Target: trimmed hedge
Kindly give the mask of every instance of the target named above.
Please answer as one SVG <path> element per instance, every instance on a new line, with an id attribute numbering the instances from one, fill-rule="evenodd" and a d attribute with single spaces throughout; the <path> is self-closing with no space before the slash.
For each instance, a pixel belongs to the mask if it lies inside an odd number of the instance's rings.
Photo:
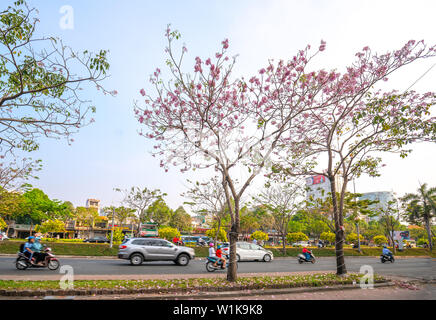
<path id="1" fill-rule="evenodd" d="M 55 255 L 61 255 L 94 256 L 116 256 L 118 251 L 118 245 L 114 245 L 111 249 L 108 244 L 71 243 L 66 243 L 46 242 L 52 249 Z M 377 256 L 381 254 L 381 248 L 368 247 L 366 248 L 362 248 L 362 253 L 358 253 L 357 249 L 348 248 L 344 248 L 344 252 L 345 256 Z M 18 241 L 2 241 L 0 244 L 0 253 L 9 254 L 14 254 L 18 252 L 19 246 L 22 242 Z M 295 257 L 302 252 L 301 248 L 288 248 L 286 250 L 286 254 L 284 254 L 282 248 L 265 248 L 272 251 L 275 257 Z M 430 253 L 428 249 L 420 248 L 410 248 L 401 252 L 397 251 L 395 255 L 398 256 L 430 256 Z M 335 255 L 335 248 L 308 248 L 318 257 L 326 257 Z M 195 251 L 196 257 L 208 257 L 208 247 L 195 247 Z M 436 253 L 434 250 L 431 256 L 436 258 Z"/>

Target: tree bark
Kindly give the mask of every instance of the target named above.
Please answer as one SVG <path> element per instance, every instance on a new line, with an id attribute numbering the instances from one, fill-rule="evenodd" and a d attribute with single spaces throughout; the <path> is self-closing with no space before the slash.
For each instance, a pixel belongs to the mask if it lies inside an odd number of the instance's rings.
<path id="1" fill-rule="evenodd" d="M 231 282 L 237 282 L 237 270 L 236 247 L 236 242 L 238 241 L 239 229 L 239 199 L 234 199 L 235 204 L 234 215 L 234 220 L 232 224 L 230 234 L 229 232 L 230 244 L 230 254 L 228 270 L 227 276 L 227 280 Z"/>
<path id="2" fill-rule="evenodd" d="M 344 237 L 344 230 L 340 227 L 343 226 L 343 220 L 342 213 L 339 208 L 337 199 L 335 177 L 331 175 L 328 176 L 330 183 L 333 208 L 335 223 L 335 235 L 336 233 L 335 242 L 335 249 L 337 269 L 337 275 L 343 275 L 347 273 L 345 264 L 343 247 Z"/>
<path id="3" fill-rule="evenodd" d="M 425 221 L 426 229 L 428 237 L 429 247 L 430 251 L 432 251 L 433 245 L 432 241 L 431 232 L 430 219 L 426 218 Z"/>

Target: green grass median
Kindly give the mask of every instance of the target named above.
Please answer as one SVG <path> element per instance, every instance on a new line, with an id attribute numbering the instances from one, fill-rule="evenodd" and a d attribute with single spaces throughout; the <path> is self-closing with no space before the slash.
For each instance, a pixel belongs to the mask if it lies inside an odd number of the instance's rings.
<path id="1" fill-rule="evenodd" d="M 52 248 L 54 254 L 59 255 L 84 256 L 116 256 L 118 251 L 118 245 L 114 245 L 111 249 L 108 244 L 106 244 L 72 243 L 50 242 L 45 242 L 46 245 Z M 363 247 L 361 254 L 356 249 L 348 248 L 344 248 L 344 252 L 345 256 L 377 256 L 381 254 L 381 248 L 369 247 Z M 429 249 L 419 248 L 412 248 L 401 251 L 397 251 L 396 256 L 427 256 L 436 257 L 435 250 L 430 254 Z M 19 241 L 10 240 L 0 242 L 0 254 L 14 254 L 18 252 L 21 242 Z M 286 253 L 283 252 L 282 248 L 267 248 L 266 249 L 271 250 L 275 257 L 295 257 L 302 252 L 302 248 L 291 247 L 286 248 Z M 335 255 L 335 250 L 332 246 L 327 248 L 309 248 L 312 250 L 316 257 L 327 257 Z M 196 257 L 206 257 L 208 254 L 208 247 L 194 247 L 196 255 Z"/>
<path id="2" fill-rule="evenodd" d="M 74 281 L 74 290 L 108 289 L 123 290 L 151 290 L 161 292 L 172 292 L 192 290 L 199 290 L 208 291 L 208 289 L 217 289 L 211 291 L 224 291 L 227 289 L 256 289 L 279 288 L 316 287 L 352 284 L 359 284 L 362 275 L 354 273 L 350 273 L 340 277 L 333 273 L 316 273 L 305 275 L 247 277 L 239 277 L 237 282 L 229 282 L 223 278 L 196 278 L 180 279 L 158 280 L 80 280 Z M 0 290 L 15 290 L 19 291 L 24 290 L 42 291 L 47 290 L 56 290 L 60 289 L 59 281 L 29 281 L 21 280 L 17 281 L 7 280 L 0 280 Z M 378 275 L 374 275 L 374 283 L 386 282 L 387 279 Z"/>

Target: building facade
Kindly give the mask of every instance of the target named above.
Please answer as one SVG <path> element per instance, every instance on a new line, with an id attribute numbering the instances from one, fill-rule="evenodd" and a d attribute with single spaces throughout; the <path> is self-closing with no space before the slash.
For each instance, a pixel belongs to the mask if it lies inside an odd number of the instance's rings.
<path id="1" fill-rule="evenodd" d="M 380 209 L 386 210 L 389 202 L 395 200 L 393 193 L 389 191 L 378 191 L 380 192 L 375 192 L 363 193 L 363 194 L 359 199 L 359 200 L 363 200 L 378 201 L 378 203 L 373 204 L 369 206 L 369 209 L 373 211 L 377 211 Z M 375 216 L 370 218 L 370 220 L 373 220 L 378 221 L 380 217 L 376 216 Z"/>

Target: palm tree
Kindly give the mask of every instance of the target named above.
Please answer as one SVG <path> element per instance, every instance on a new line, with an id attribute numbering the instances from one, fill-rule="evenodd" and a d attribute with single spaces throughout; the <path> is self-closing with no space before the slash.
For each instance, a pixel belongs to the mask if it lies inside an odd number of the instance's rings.
<path id="1" fill-rule="evenodd" d="M 432 218 L 436 216 L 436 188 L 434 187 L 427 190 L 427 184 L 422 184 L 418 189 L 416 194 L 407 194 L 401 199 L 406 206 L 406 217 L 409 222 L 414 223 L 420 224 L 424 223 L 427 233 L 428 237 L 428 241 L 430 250 L 432 250 L 433 245 L 432 243 L 431 222 Z"/>

